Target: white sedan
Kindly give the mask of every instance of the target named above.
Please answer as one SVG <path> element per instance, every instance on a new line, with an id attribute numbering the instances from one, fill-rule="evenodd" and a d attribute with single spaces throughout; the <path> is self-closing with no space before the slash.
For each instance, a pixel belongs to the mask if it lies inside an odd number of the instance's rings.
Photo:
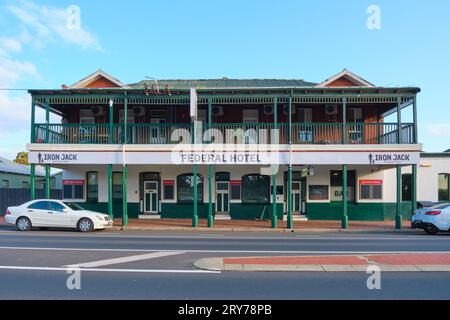
<path id="1" fill-rule="evenodd" d="M 19 231 L 29 231 L 33 227 L 40 227 L 75 228 L 82 232 L 90 232 L 96 230 L 101 230 L 113 227 L 113 221 L 109 216 L 104 214 L 86 210 L 75 203 L 52 200 L 35 200 L 26 203 L 20 206 L 8 208 L 5 217 L 6 224 L 16 225 Z"/>
<path id="2" fill-rule="evenodd" d="M 417 209 L 412 218 L 412 229 L 422 229 L 426 232 L 430 234 L 436 234 L 439 232 L 450 232 L 450 203 L 437 205 L 429 208 Z"/>

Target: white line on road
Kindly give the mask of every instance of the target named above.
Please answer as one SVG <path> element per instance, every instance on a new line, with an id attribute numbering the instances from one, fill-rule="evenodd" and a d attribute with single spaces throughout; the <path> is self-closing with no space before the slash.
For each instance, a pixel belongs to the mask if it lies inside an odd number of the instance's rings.
<path id="1" fill-rule="evenodd" d="M 426 254 L 433 253 L 446 254 L 450 254 L 450 251 L 281 251 L 259 250 L 183 250 L 183 253 L 239 253 L 274 254 L 354 254 Z M 28 247 L 0 247 L 0 250 L 18 250 L 41 251 L 58 251 L 103 252 L 149 252 L 147 253 L 156 252 L 174 252 L 178 253 L 182 250 L 150 249 L 125 249 L 103 248 L 96 249 L 94 248 L 50 248 Z"/>
<path id="2" fill-rule="evenodd" d="M 172 270 L 134 269 L 111 269 L 89 268 L 84 268 L 79 271 L 86 272 L 93 272 L 130 273 L 166 273 L 203 274 L 215 274 L 222 273 L 219 271 L 193 270 Z M 76 268 L 54 267 L 35 267 L 13 266 L 0 266 L 0 270 L 28 271 L 62 271 L 66 272 L 69 271 L 73 272 Z"/>
<path id="3" fill-rule="evenodd" d="M 186 253 L 184 252 L 155 252 L 151 253 L 131 256 L 118 258 L 108 259 L 96 261 L 85 263 L 69 265 L 64 267 L 73 268 L 71 267 L 86 268 L 92 268 L 110 265 L 119 264 L 138 261 L 158 258 L 176 255 Z"/>

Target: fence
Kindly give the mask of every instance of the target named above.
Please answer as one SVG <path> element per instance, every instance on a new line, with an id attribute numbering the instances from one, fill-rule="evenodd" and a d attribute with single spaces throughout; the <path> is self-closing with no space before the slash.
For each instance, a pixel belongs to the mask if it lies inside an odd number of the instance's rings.
<path id="1" fill-rule="evenodd" d="M 27 202 L 31 200 L 30 189 L 12 189 L 0 188 L 0 215 L 4 215 L 7 208 L 13 206 L 17 206 Z M 62 199 L 62 190 L 58 189 L 51 189 L 50 199 Z M 45 189 L 36 189 L 36 199 L 41 199 L 45 198 Z"/>

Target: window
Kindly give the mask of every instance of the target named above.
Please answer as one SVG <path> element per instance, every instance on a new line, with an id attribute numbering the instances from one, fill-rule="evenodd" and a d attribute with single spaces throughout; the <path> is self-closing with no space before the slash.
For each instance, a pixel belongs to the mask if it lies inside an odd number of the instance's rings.
<path id="1" fill-rule="evenodd" d="M 231 200 L 241 200 L 241 181 L 231 181 Z"/>
<path id="2" fill-rule="evenodd" d="M 67 181 L 63 181 L 63 199 L 70 199 L 83 200 L 84 198 L 84 181 L 82 180 L 65 180 Z"/>
<path id="3" fill-rule="evenodd" d="M 9 180 L 2 180 L 1 188 L 9 188 Z"/>
<path id="4" fill-rule="evenodd" d="M 342 201 L 342 197 L 343 189 L 342 187 L 343 181 L 342 171 L 331 171 L 330 174 L 331 196 L 331 201 Z M 355 202 L 356 178 L 356 171 L 348 171 L 347 178 L 347 184 L 348 190 L 347 201 Z"/>
<path id="5" fill-rule="evenodd" d="M 449 202 L 450 200 L 450 181 L 449 177 L 450 175 L 448 174 L 442 173 L 444 174 L 439 174 L 439 182 L 438 201 L 441 202 Z"/>
<path id="6" fill-rule="evenodd" d="M 87 201 L 90 202 L 98 202 L 98 172 L 88 172 L 87 175 Z"/>
<path id="7" fill-rule="evenodd" d="M 402 201 L 412 201 L 412 174 L 403 174 L 402 177 Z"/>
<path id="8" fill-rule="evenodd" d="M 39 201 L 32 204 L 28 207 L 28 209 L 41 210 L 49 210 L 50 206 L 49 201 Z"/>
<path id="9" fill-rule="evenodd" d="M 112 195 L 113 201 L 122 201 L 123 199 L 123 192 L 122 181 L 123 183 L 122 176 L 122 172 L 113 172 L 112 181 Z"/>
<path id="10" fill-rule="evenodd" d="M 66 208 L 64 206 L 59 203 L 55 202 L 49 202 L 51 212 L 52 211 L 53 211 L 64 212 L 62 211 Z"/>
<path id="11" fill-rule="evenodd" d="M 361 185 L 360 188 L 360 199 L 363 200 L 381 200 L 382 198 L 382 185 Z"/>
<path id="12" fill-rule="evenodd" d="M 172 180 L 166 180 L 164 181 L 163 182 L 163 196 L 165 200 L 174 200 L 174 181 Z"/>
<path id="13" fill-rule="evenodd" d="M 190 174 L 182 174 L 177 177 L 177 202 L 182 203 L 193 203 L 194 199 L 194 175 L 189 173 Z M 203 201 L 203 176 L 198 175 L 197 182 L 197 202 L 202 203 Z"/>
<path id="14" fill-rule="evenodd" d="M 228 172 L 218 172 L 215 177 L 216 181 L 217 182 L 221 181 L 222 182 L 226 182 L 230 181 L 230 173 Z"/>
<path id="15" fill-rule="evenodd" d="M 257 174 L 253 174 L 249 175 L 242 176 L 242 203 L 270 203 L 270 177 Z"/>
<path id="16" fill-rule="evenodd" d="M 329 192 L 329 190 L 327 185 L 310 185 L 309 188 L 309 200 L 328 200 L 329 198 L 328 190 Z"/>

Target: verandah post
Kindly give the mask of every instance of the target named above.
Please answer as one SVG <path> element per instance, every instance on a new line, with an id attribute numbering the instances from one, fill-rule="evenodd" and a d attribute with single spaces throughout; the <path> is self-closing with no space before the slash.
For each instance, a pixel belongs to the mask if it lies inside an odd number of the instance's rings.
<path id="1" fill-rule="evenodd" d="M 50 113 L 49 98 L 47 97 L 45 101 L 46 113 L 46 128 L 45 141 L 48 145 L 50 138 L 49 126 L 50 124 Z M 45 167 L 45 182 L 46 180 L 45 187 L 45 195 L 46 199 L 50 199 L 50 165 L 46 164 Z"/>
<path id="2" fill-rule="evenodd" d="M 36 195 L 35 188 L 35 164 L 30 164 L 30 198 L 31 200 L 35 200 Z M 33 96 L 32 95 L 31 114 L 31 139 L 30 143 L 35 143 L 35 105 Z"/>
<path id="3" fill-rule="evenodd" d="M 127 167 L 125 159 L 125 150 L 123 149 L 123 164 L 122 183 L 123 193 L 123 197 L 122 201 L 123 209 L 122 226 L 128 226 L 128 214 L 127 191 Z M 127 95 L 125 92 L 124 101 L 124 130 L 123 128 L 124 134 L 123 147 L 124 149 L 127 142 L 128 110 L 128 100 Z"/>
<path id="4" fill-rule="evenodd" d="M 343 164 L 342 169 L 342 186 L 343 190 L 342 195 L 342 229 L 348 229 L 348 177 L 348 166 Z"/>
<path id="5" fill-rule="evenodd" d="M 292 164 L 291 160 L 292 144 L 292 96 L 289 97 L 288 114 L 288 123 L 289 143 L 290 153 L 289 157 L 288 178 L 288 207 L 287 224 L 287 228 L 289 229 L 293 229 L 293 220 L 292 213 L 293 209 L 292 206 L 293 202 L 292 195 Z"/>
<path id="6" fill-rule="evenodd" d="M 401 204 L 401 187 L 402 183 L 401 178 L 401 172 L 402 168 L 401 165 L 397 165 L 396 170 L 396 179 L 397 189 L 396 210 L 395 229 L 400 230 L 401 230 L 402 226 Z"/>
<path id="7" fill-rule="evenodd" d="M 347 144 L 347 123 L 346 125 L 347 119 L 347 98 L 345 97 L 343 97 L 343 107 L 342 126 L 342 142 L 343 144 Z"/>
<path id="8" fill-rule="evenodd" d="M 272 214 L 271 228 L 275 229 L 278 227 L 277 214 L 277 173 L 274 168 L 280 168 L 274 164 L 272 165 L 273 171 L 273 188 L 272 193 L 273 193 Z M 276 131 L 278 128 L 278 98 L 274 96 L 274 130 Z M 274 141 L 271 141 L 272 145 L 274 144 Z M 272 133 L 271 137 L 275 136 Z"/>
<path id="9" fill-rule="evenodd" d="M 417 209 L 417 165 L 415 164 L 413 165 L 412 166 L 412 198 L 411 196 L 412 204 L 412 213 L 414 213 Z"/>
<path id="10" fill-rule="evenodd" d="M 112 179 L 113 171 L 112 164 L 108 164 L 108 214 L 111 218 L 112 219 L 114 218 L 113 207 L 113 203 L 112 190 L 113 186 Z M 114 143 L 113 136 L 113 100 L 111 97 L 109 105 L 109 143 L 112 144 Z"/>
<path id="11" fill-rule="evenodd" d="M 196 228 L 197 226 L 198 228 L 198 198 L 197 200 L 198 194 L 198 184 L 197 186 L 198 180 L 198 169 L 197 164 L 194 164 L 193 175 L 194 192 L 193 207 L 193 216 L 192 227 Z"/>
<path id="12" fill-rule="evenodd" d="M 208 211 L 208 227 L 211 228 L 214 226 L 213 203 L 212 192 L 212 185 L 213 183 L 212 178 L 213 180 L 212 176 L 213 168 L 211 163 L 208 167 L 208 192 L 209 196 Z M 212 129 L 211 128 L 212 122 L 212 98 L 208 98 L 208 130 Z M 209 142 L 211 139 L 211 135 L 209 135 Z"/>

